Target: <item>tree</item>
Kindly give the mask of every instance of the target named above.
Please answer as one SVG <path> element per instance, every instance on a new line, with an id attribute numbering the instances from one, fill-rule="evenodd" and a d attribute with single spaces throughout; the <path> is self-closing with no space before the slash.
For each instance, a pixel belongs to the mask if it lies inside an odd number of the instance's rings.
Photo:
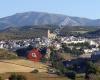
<path id="1" fill-rule="evenodd" d="M 41 62 L 45 63 L 49 60 L 47 58 L 43 57 L 41 60 Z"/>
<path id="2" fill-rule="evenodd" d="M 87 68 L 85 74 L 86 72 L 85 78 L 88 79 L 89 79 L 89 75 L 92 74 L 96 74 L 97 72 L 97 68 L 92 62 L 88 61 L 87 63 L 86 61 L 86 66 Z"/>
<path id="3" fill-rule="evenodd" d="M 62 49 L 65 51 L 63 52 L 70 53 L 71 51 L 70 47 L 69 49 L 68 46 L 66 44 L 62 43 Z"/>
<path id="4" fill-rule="evenodd" d="M 58 70 L 61 75 L 62 75 L 68 71 L 66 67 L 64 66 L 62 62 L 58 62 L 57 67 Z M 60 65 L 60 66 L 59 67 L 59 65 Z"/>
<path id="5" fill-rule="evenodd" d="M 100 45 L 98 47 L 100 50 Z"/>

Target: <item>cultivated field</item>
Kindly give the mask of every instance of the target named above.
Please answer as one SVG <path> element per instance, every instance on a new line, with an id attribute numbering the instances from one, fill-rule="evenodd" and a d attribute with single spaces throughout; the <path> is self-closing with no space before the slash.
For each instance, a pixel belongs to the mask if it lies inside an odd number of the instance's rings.
<path id="1" fill-rule="evenodd" d="M 38 69 L 40 73 L 41 72 L 46 72 L 47 70 L 47 69 L 46 65 L 43 64 L 39 62 L 35 62 L 27 60 L 21 59 L 16 59 L 14 60 L 0 60 L 0 73 L 11 72 L 30 72 L 34 70 L 34 69 Z"/>

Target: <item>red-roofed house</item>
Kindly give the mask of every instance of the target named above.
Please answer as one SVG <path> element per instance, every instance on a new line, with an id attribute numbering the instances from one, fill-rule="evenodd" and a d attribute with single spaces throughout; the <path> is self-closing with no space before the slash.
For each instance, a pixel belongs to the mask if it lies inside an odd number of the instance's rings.
<path id="1" fill-rule="evenodd" d="M 27 58 L 32 61 L 39 62 L 41 60 L 42 56 L 38 49 L 33 49 L 28 53 Z"/>

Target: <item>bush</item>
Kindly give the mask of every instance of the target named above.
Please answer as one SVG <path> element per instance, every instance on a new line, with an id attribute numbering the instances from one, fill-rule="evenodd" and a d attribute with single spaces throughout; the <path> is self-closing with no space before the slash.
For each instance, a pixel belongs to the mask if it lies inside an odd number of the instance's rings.
<path id="1" fill-rule="evenodd" d="M 19 80 L 26 80 L 26 77 L 22 76 L 23 75 L 18 75 L 17 78 Z"/>
<path id="2" fill-rule="evenodd" d="M 65 73 L 65 77 L 66 76 L 70 78 L 75 80 L 76 78 L 76 72 L 72 71 L 68 71 L 70 72 Z"/>
<path id="3" fill-rule="evenodd" d="M 12 74 L 9 78 L 9 80 L 26 80 L 26 77 L 22 75 L 20 75 Z"/>
<path id="4" fill-rule="evenodd" d="M 0 75 L 0 80 L 3 80 L 1 76 Z"/>
<path id="5" fill-rule="evenodd" d="M 17 54 L 13 52 L 5 49 L 0 49 L 0 59 L 17 59 L 19 57 L 16 55 Z"/>
<path id="6" fill-rule="evenodd" d="M 40 72 L 36 69 L 31 72 L 32 73 L 36 73 Z"/>

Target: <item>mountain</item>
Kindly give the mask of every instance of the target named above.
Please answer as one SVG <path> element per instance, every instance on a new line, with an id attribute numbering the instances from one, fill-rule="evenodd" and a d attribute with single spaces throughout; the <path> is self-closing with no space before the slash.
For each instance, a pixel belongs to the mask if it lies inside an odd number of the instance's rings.
<path id="1" fill-rule="evenodd" d="M 44 13 L 42 12 L 26 12 L 22 13 L 17 13 L 11 16 L 3 17 L 5 18 L 0 18 L 0 30 L 3 29 L 11 27 L 16 27 L 27 26 L 40 25 L 44 25 L 49 24 L 49 25 L 53 24 L 54 25 L 62 25 L 66 26 L 64 25 L 69 26 L 100 26 L 100 19 L 93 20 L 91 19 L 77 17 L 73 17 L 59 14 Z"/>

